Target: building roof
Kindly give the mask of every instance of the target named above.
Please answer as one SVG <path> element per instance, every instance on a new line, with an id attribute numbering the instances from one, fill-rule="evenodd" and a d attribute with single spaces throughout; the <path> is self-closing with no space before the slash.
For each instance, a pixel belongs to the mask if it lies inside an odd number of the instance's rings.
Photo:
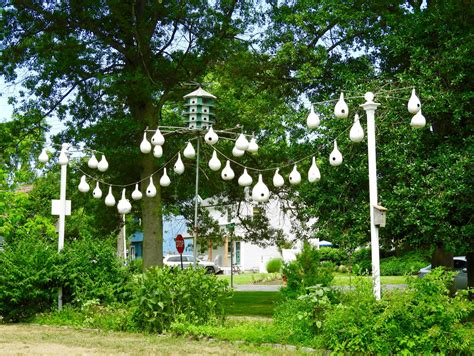
<path id="1" fill-rule="evenodd" d="M 198 97 L 205 97 L 215 99 L 217 98 L 213 95 L 204 90 L 200 87 L 198 89 L 184 96 L 183 98 Z"/>
<path id="2" fill-rule="evenodd" d="M 131 242 L 143 242 L 143 232 L 139 231 L 135 231 L 131 236 Z"/>

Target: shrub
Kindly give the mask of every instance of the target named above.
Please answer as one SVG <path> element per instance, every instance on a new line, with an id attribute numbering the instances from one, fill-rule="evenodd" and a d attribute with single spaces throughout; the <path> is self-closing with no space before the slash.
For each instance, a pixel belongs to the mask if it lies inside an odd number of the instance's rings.
<path id="1" fill-rule="evenodd" d="M 381 301 L 377 301 L 373 298 L 370 283 L 363 283 L 345 295 L 341 303 L 333 305 L 326 309 L 319 338 L 330 350 L 383 354 L 392 354 L 397 353 L 408 354 L 412 353 L 426 354 L 438 352 L 443 353 L 469 353 L 473 345 L 466 323 L 467 318 L 474 310 L 474 305 L 468 301 L 466 296 L 461 294 L 453 298 L 449 297 L 448 287 L 452 282 L 453 273 L 444 273 L 441 269 L 436 269 L 423 278 L 416 278 L 408 280 L 408 288 L 404 290 L 396 290 L 384 296 Z"/>
<path id="2" fill-rule="evenodd" d="M 382 259 L 380 266 L 381 271 L 381 275 L 385 276 L 392 275 L 404 275 L 413 274 L 417 272 L 424 267 L 429 263 L 419 254 L 415 252 L 412 252 L 399 257 L 394 256 Z"/>
<path id="3" fill-rule="evenodd" d="M 319 249 L 320 257 L 321 261 L 328 261 L 333 263 L 336 265 L 340 265 L 345 263 L 348 261 L 347 254 L 344 250 L 337 248 L 326 247 L 322 247 Z"/>
<path id="4" fill-rule="evenodd" d="M 98 300 L 100 304 L 124 300 L 127 296 L 127 285 L 129 274 L 126 268 L 121 260 L 117 259 L 115 250 L 110 241 L 87 238 L 72 241 L 71 243 L 66 244 L 64 249 L 60 255 L 60 263 L 58 267 L 60 282 L 63 287 L 63 300 L 66 302 L 71 302 L 79 305 L 89 300 Z"/>
<path id="5" fill-rule="evenodd" d="M 283 264 L 283 260 L 279 258 L 277 258 L 269 260 L 266 266 L 266 269 L 268 273 L 274 273 L 281 272 L 281 271 Z"/>
<path id="6" fill-rule="evenodd" d="M 288 297 L 293 298 L 306 293 L 306 288 L 317 285 L 328 286 L 333 279 L 333 275 L 330 269 L 320 266 L 319 251 L 309 244 L 305 243 L 301 252 L 296 256 L 296 260 L 284 266 L 282 274 L 286 277 L 287 282 L 287 286 L 281 290 L 284 295 Z"/>
<path id="7" fill-rule="evenodd" d="M 232 295 L 227 282 L 212 275 L 207 275 L 205 270 L 188 268 L 183 270 L 172 270 L 166 267 L 162 268 L 155 267 L 147 270 L 143 275 L 138 278 L 134 287 L 134 298 L 131 303 L 133 310 L 133 319 L 138 327 L 151 332 L 162 332 L 168 329 L 173 322 L 204 323 L 212 319 L 222 319 L 224 315 L 224 301 Z"/>
<path id="8" fill-rule="evenodd" d="M 7 322 L 16 322 L 31 318 L 38 312 L 44 311 L 50 308 L 56 296 L 58 283 L 54 281 L 54 267 L 57 262 L 57 246 L 40 238 L 26 237 L 15 243 L 6 244 L 4 251 L 0 253 L 0 314 Z"/>

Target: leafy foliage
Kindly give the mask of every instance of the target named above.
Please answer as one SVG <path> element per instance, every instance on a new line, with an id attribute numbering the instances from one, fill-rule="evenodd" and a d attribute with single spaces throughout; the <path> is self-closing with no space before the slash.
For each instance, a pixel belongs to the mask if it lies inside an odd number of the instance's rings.
<path id="1" fill-rule="evenodd" d="M 272 259 L 267 262 L 266 269 L 268 273 L 274 273 L 281 272 L 281 270 L 283 266 L 283 260 L 279 258 L 275 258 L 273 259 Z"/>
<path id="2" fill-rule="evenodd" d="M 150 268 L 136 281 L 133 292 L 134 298 L 131 303 L 133 310 L 133 320 L 139 328 L 147 331 L 160 333 L 168 329 L 173 322 L 204 323 L 212 319 L 222 319 L 224 315 L 224 302 L 231 294 L 226 281 L 217 279 L 215 276 L 206 274 L 206 270 L 200 269 L 195 270 L 190 268 L 182 270 L 171 269 L 167 267 L 161 268 Z"/>
<path id="3" fill-rule="evenodd" d="M 308 243 L 305 243 L 301 252 L 296 256 L 296 260 L 286 264 L 283 268 L 282 274 L 286 277 L 287 285 L 281 290 L 283 294 L 289 297 L 296 297 L 306 292 L 307 287 L 309 287 L 317 285 L 328 286 L 334 277 L 330 269 L 321 266 L 319 251 Z"/>

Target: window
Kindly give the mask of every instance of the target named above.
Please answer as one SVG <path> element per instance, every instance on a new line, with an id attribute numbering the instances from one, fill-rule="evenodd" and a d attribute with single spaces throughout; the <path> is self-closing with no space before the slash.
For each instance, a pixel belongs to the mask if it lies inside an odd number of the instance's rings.
<path id="1" fill-rule="evenodd" d="M 454 269 L 457 270 L 462 270 L 462 269 L 467 267 L 467 265 L 466 261 L 460 260 L 456 260 L 452 261 L 454 262 Z"/>
<path id="2" fill-rule="evenodd" d="M 180 257 L 178 256 L 172 256 L 174 257 L 169 257 L 168 260 L 168 262 L 180 262 Z M 183 256 L 183 262 L 185 258 Z"/>

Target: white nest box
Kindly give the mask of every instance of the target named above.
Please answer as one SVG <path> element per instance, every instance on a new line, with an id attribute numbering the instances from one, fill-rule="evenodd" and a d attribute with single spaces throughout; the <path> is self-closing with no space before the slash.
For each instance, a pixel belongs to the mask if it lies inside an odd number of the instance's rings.
<path id="1" fill-rule="evenodd" d="M 186 110 L 184 113 L 188 120 L 188 127 L 191 129 L 207 129 L 215 123 L 214 104 L 216 97 L 199 87 L 198 89 L 184 96 L 184 99 L 186 99 L 186 105 L 185 103 Z"/>

